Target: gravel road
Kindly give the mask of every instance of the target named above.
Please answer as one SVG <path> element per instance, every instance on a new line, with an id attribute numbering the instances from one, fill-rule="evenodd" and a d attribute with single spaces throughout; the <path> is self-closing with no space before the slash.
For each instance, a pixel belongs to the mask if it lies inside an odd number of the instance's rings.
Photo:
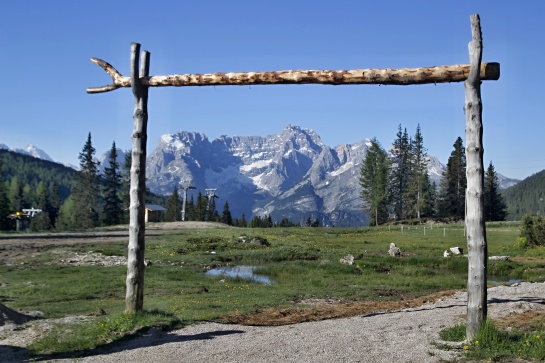
<path id="1" fill-rule="evenodd" d="M 445 351 L 436 349 L 432 343 L 439 340 L 439 331 L 463 321 L 466 310 L 467 293 L 459 292 L 436 303 L 396 312 L 374 314 L 365 316 L 274 327 L 262 327 L 207 323 L 198 324 L 170 332 L 152 330 L 146 335 L 101 351 L 91 356 L 74 360 L 61 360 L 67 362 L 194 362 L 242 362 L 246 363 L 275 362 L 436 362 L 455 359 L 461 351 Z M 543 310 L 545 306 L 545 283 L 520 283 L 510 286 L 499 286 L 488 289 L 489 318 L 499 318 L 531 310 Z"/>

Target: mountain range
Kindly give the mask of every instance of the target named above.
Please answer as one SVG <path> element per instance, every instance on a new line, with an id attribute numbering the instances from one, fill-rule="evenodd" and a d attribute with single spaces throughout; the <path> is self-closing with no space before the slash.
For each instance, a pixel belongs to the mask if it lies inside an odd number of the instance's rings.
<path id="1" fill-rule="evenodd" d="M 148 154 L 146 167 L 147 185 L 152 192 L 159 194 L 171 194 L 174 187 L 194 186 L 197 190 L 188 192 L 195 197 L 199 191 L 206 195 L 205 189 L 215 189 L 217 210 L 221 213 L 224 202 L 228 200 L 232 216 L 239 219 L 243 212 L 247 219 L 254 215 L 262 216 L 270 214 L 273 220 L 285 218 L 297 223 L 317 219 L 324 225 L 337 226 L 359 226 L 368 224 L 368 216 L 364 213 L 359 182 L 361 164 L 371 140 L 365 139 L 354 144 L 345 144 L 331 148 L 325 145 L 314 131 L 289 125 L 278 134 L 265 136 L 221 136 L 211 141 L 202 133 L 182 131 L 172 134 L 163 135 L 154 149 Z M 437 158 L 429 155 L 428 168 L 430 179 L 439 182 L 445 167 Z M 47 160 L 51 159 L 41 150 L 31 145 L 20 151 Z M 507 178 L 498 174 L 501 186 L 506 187 L 516 184 L 518 180 Z M 102 170 L 107 164 L 107 151 L 100 157 Z M 118 162 L 123 163 L 124 152 L 118 149 Z M 0 143 L 0 148 L 8 148 Z"/>

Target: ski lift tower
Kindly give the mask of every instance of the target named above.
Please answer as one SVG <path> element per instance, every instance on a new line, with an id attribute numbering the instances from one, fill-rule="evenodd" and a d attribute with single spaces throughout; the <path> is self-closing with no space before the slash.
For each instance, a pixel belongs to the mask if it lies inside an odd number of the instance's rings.
<path id="1" fill-rule="evenodd" d="M 208 200 L 207 206 L 206 210 L 205 221 L 208 221 L 209 220 L 209 216 L 210 206 L 214 198 L 219 198 L 215 193 L 217 189 L 218 188 L 208 188 L 210 189 L 205 189 Z"/>
<path id="2" fill-rule="evenodd" d="M 183 201 L 181 215 L 181 221 L 185 221 L 186 206 L 187 198 L 187 190 L 190 189 L 196 189 L 192 184 L 191 182 L 183 182 L 179 184 L 181 184 L 181 188 L 184 190 L 183 197 Z"/>

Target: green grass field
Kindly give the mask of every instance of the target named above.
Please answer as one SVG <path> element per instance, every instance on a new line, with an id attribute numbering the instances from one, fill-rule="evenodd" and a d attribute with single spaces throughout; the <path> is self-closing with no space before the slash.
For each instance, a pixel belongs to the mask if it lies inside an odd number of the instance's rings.
<path id="1" fill-rule="evenodd" d="M 333 298 L 345 302 L 393 300 L 405 300 L 445 290 L 465 289 L 467 281 L 467 258 L 458 256 L 443 258 L 443 251 L 456 245 L 467 251 L 463 225 L 430 226 L 363 228 L 288 228 L 246 229 L 234 228 L 185 230 L 146 239 L 146 258 L 154 262 L 145 271 L 145 312 L 133 318 L 123 315 L 126 266 L 62 266 L 56 263 L 56 253 L 48 250 L 31 262 L 22 265 L 0 266 L 0 281 L 8 284 L 0 289 L 0 301 L 13 309 L 41 310 L 46 318 L 88 314 L 102 309 L 107 313 L 77 334 L 62 337 L 62 329 L 32 347 L 37 352 L 61 352 L 91 348 L 147 326 L 181 326 L 198 321 L 211 321 L 232 313 L 250 313 L 266 307 L 294 307 L 296 302 L 309 298 Z M 512 256 L 510 261 L 490 261 L 488 280 L 497 284 L 512 280 L 545 281 L 545 248 L 522 249 L 516 244 L 519 232 L 517 223 L 497 223 L 487 225 L 489 255 Z M 268 276 L 274 283 L 265 284 L 246 279 L 205 275 L 210 268 L 238 265 L 257 266 L 255 273 Z M 67 250 L 100 252 L 105 255 L 127 255 L 125 243 L 63 248 Z M 268 244 L 240 243 L 238 236 L 265 238 Z M 388 255 L 389 244 L 393 242 L 402 250 L 403 257 L 396 258 Z M 353 266 L 342 264 L 338 261 L 349 253 L 356 258 Z M 69 344 L 54 344 L 79 335 L 86 340 Z"/>

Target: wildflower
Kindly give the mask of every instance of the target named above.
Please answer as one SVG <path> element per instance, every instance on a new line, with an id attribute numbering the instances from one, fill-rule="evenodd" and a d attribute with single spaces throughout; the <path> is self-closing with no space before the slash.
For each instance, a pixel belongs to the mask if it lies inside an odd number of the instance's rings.
<path id="1" fill-rule="evenodd" d="M 539 334 L 538 336 L 537 334 L 536 339 L 540 339 L 541 338 Z"/>
<path id="2" fill-rule="evenodd" d="M 479 343 L 478 339 L 476 342 L 475 340 L 475 344 L 478 345 Z"/>
<path id="3" fill-rule="evenodd" d="M 464 345 L 463 349 L 466 350 L 470 349 L 469 348 L 469 346 L 468 345 Z"/>

